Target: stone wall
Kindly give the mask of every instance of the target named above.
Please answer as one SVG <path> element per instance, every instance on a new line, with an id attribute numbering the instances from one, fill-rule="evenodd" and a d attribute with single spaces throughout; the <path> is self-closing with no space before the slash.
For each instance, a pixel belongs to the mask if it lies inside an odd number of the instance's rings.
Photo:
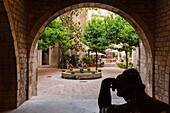
<path id="1" fill-rule="evenodd" d="M 37 94 L 37 87 L 38 73 L 38 61 L 37 63 L 38 59 L 38 48 L 37 50 L 38 46 L 38 43 L 37 43 L 33 53 L 32 60 L 30 64 L 29 65 L 29 72 L 28 77 L 29 75 L 28 82 L 28 92 L 27 90 L 28 97 L 26 98 L 30 99 L 32 96 L 36 96 Z"/>
<path id="2" fill-rule="evenodd" d="M 17 106 L 18 106 L 25 101 L 27 96 L 26 97 L 27 85 L 27 21 L 26 14 L 27 16 L 25 1 L 21 0 L 4 0 L 4 5 L 7 12 L 8 18 L 10 24 L 10 28 L 11 28 L 15 52 L 16 59 L 17 73 Z"/>
<path id="3" fill-rule="evenodd" d="M 3 0 L 6 12 L 5 11 L 1 0 L 0 15 L 2 15 L 0 18 L 0 34 L 2 38 L 0 38 L 0 45 L 2 50 L 0 52 L 2 52 L 0 66 L 2 66 L 1 71 L 1 75 L 2 79 L 0 79 L 1 86 L 0 91 L 1 92 L 0 96 L 2 101 L 0 102 L 3 108 L 13 108 L 19 105 L 25 101 L 27 97 L 31 97 L 32 95 L 36 95 L 36 80 L 37 73 L 36 62 L 36 45 L 39 38 L 41 34 L 49 23 L 58 16 L 63 13 L 69 11 L 73 9 L 85 7 L 96 7 L 106 9 L 114 12 L 120 15 L 126 19 L 135 29 L 139 35 L 141 39 L 145 52 L 146 57 L 142 59 L 146 59 L 139 64 L 146 68 L 146 73 L 145 75 L 148 81 L 149 87 L 152 86 L 151 89 L 153 89 L 153 96 L 162 101 L 168 103 L 169 99 L 169 68 L 170 68 L 168 59 L 169 55 L 170 48 L 169 31 L 170 27 L 169 20 L 169 12 L 170 14 L 169 5 L 169 0 L 103 0 L 67 0 L 63 1 L 59 0 Z M 4 89 L 11 89 L 9 92 Z M 30 89 L 34 89 L 35 91 L 29 90 Z M 8 21 L 6 20 L 8 15 Z M 30 85 L 29 89 L 28 88 L 28 85 Z M 17 105 L 13 104 L 17 103 Z"/>
<path id="4" fill-rule="evenodd" d="M 137 69 L 139 64 L 139 47 L 137 47 L 135 51 L 134 49 L 132 52 L 132 58 L 133 68 Z"/>
<path id="5" fill-rule="evenodd" d="M 170 69 L 169 64 L 170 60 L 167 58 L 170 57 L 170 1 L 168 0 L 157 0 L 156 9 L 156 18 L 155 42 L 155 79 L 155 95 L 156 99 L 158 99 L 167 103 L 169 103 L 169 92 L 170 92 L 169 88 L 170 82 L 169 84 Z"/>
<path id="6" fill-rule="evenodd" d="M 58 62 L 59 50 L 58 52 L 59 48 L 58 50 L 58 45 L 57 43 L 55 48 L 50 48 L 51 50 L 51 66 L 57 68 L 58 66 Z"/>
<path id="7" fill-rule="evenodd" d="M 146 76 L 148 75 L 147 72 L 148 71 L 147 66 L 148 65 L 147 62 L 148 59 L 146 58 L 148 57 L 147 54 L 147 53 L 142 42 L 141 41 L 140 39 L 140 44 L 138 45 L 140 45 L 139 60 L 140 63 L 138 64 L 140 64 L 139 69 L 140 74 L 142 79 L 142 81 L 145 85 L 146 86 L 145 90 L 147 93 L 148 94 L 151 96 L 152 96 L 152 85 L 153 87 L 152 82 L 151 80 L 152 76 Z"/>
<path id="8" fill-rule="evenodd" d="M 13 41 L 12 34 L 10 27 L 10 26 L 7 15 L 5 9 L 5 8 L 2 1 L 0 1 L 0 109 L 15 108 L 16 108 L 17 98 L 17 91 L 16 93 L 17 87 L 17 78 L 16 63 L 16 59 L 15 54 Z"/>

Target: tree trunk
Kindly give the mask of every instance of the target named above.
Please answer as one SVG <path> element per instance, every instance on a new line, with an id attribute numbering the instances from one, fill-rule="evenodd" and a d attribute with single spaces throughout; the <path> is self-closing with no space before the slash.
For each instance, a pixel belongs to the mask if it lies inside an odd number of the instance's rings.
<path id="1" fill-rule="evenodd" d="M 98 64 L 98 60 L 97 57 L 98 59 L 97 50 L 96 52 L 96 72 L 97 70 Z"/>
<path id="2" fill-rule="evenodd" d="M 62 68 L 60 66 L 60 45 L 58 45 L 58 68 Z"/>
<path id="3" fill-rule="evenodd" d="M 90 55 L 90 50 L 88 50 L 88 55 Z"/>
<path id="4" fill-rule="evenodd" d="M 125 51 L 126 57 L 126 68 L 128 68 L 128 54 L 127 53 L 129 52 Z"/>
<path id="5" fill-rule="evenodd" d="M 63 63 L 63 52 L 61 57 L 62 61 L 62 70 L 64 68 L 63 65 L 64 61 Z M 61 52 L 62 52 L 62 51 L 61 50 Z"/>
<path id="6" fill-rule="evenodd" d="M 63 70 L 63 56 L 62 45 L 60 49 L 61 55 L 62 67 Z"/>

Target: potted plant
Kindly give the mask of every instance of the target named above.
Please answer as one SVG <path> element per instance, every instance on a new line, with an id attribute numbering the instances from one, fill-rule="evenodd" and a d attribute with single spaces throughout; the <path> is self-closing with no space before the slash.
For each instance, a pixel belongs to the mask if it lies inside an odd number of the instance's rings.
<path id="1" fill-rule="evenodd" d="M 103 70 L 99 69 L 98 68 L 98 72 L 101 72 Z"/>
<path id="2" fill-rule="evenodd" d="M 87 70 L 90 71 L 90 67 L 88 67 Z"/>
<path id="3" fill-rule="evenodd" d="M 95 74 L 96 71 L 91 71 L 93 75 L 94 74 Z"/>
<path id="4" fill-rule="evenodd" d="M 74 70 L 72 69 L 74 68 L 70 68 L 70 71 Z"/>
<path id="5" fill-rule="evenodd" d="M 65 72 L 66 70 L 67 69 L 62 69 L 62 72 Z"/>
<path id="6" fill-rule="evenodd" d="M 75 71 L 71 71 L 71 74 L 75 74 Z"/>

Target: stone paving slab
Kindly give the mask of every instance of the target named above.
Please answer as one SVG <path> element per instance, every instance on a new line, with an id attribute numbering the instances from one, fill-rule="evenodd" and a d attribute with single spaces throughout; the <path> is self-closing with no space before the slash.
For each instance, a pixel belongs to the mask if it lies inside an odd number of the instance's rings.
<path id="1" fill-rule="evenodd" d="M 33 97 L 29 100 L 25 102 L 19 107 L 16 109 L 10 111 L 2 112 L 0 113 L 98 113 L 99 111 L 97 100 L 100 88 L 101 82 L 104 78 L 109 77 L 115 77 L 119 74 L 123 72 L 125 70 L 115 67 L 103 67 L 105 68 L 100 68 L 102 69 L 103 77 L 99 79 L 91 80 L 72 80 L 62 79 L 60 73 L 61 73 L 61 69 L 51 68 L 39 68 L 38 77 L 38 95 Z M 116 92 L 112 92 L 112 104 L 122 104 L 126 102 L 121 98 L 116 96 Z M 96 68 L 91 68 L 94 69 Z"/>
<path id="2" fill-rule="evenodd" d="M 102 75 L 103 77 L 99 79 L 89 80 L 75 80 L 65 79 L 61 78 L 61 69 L 51 68 L 39 68 L 38 75 L 38 93 L 37 98 L 35 97 L 32 98 L 35 99 L 46 99 L 47 96 L 50 100 L 50 97 L 57 96 L 67 96 L 76 97 L 80 96 L 83 97 L 83 95 L 86 100 L 88 98 L 86 97 L 94 96 L 98 96 L 100 88 L 101 82 L 104 78 L 111 77 L 115 77 L 119 74 L 123 72 L 125 70 L 115 67 L 106 67 L 102 68 L 99 69 L 102 69 Z M 95 70 L 95 67 L 92 67 L 91 70 Z M 89 99 L 91 99 L 90 97 Z"/>
<path id="3" fill-rule="evenodd" d="M 25 102 L 17 109 L 14 110 L 1 112 L 2 113 L 99 113 L 99 109 L 98 107 L 97 100 L 95 99 L 70 99 L 72 100 L 62 99 L 64 100 L 60 99 L 62 100 L 29 100 Z M 116 104 L 124 103 L 124 101 L 120 99 L 113 99 L 115 105 Z"/>

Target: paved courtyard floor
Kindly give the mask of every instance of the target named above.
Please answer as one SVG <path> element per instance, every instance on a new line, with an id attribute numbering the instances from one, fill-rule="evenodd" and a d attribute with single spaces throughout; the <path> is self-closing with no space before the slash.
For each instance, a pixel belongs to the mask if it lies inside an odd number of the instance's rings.
<path id="1" fill-rule="evenodd" d="M 65 79 L 61 78 L 61 69 L 49 68 L 39 68 L 38 71 L 38 95 L 32 98 L 33 99 L 45 99 L 47 100 L 51 98 L 53 99 L 58 97 L 61 98 L 61 97 L 73 99 L 96 99 L 99 93 L 101 82 L 104 78 L 109 77 L 115 77 L 119 74 L 123 72 L 123 69 L 121 69 L 117 67 L 103 67 L 102 70 L 102 78 L 98 79 L 88 80 L 75 80 Z M 93 66 L 91 70 L 95 70 L 95 66 L 94 68 Z"/>
<path id="2" fill-rule="evenodd" d="M 75 80 L 65 79 L 61 78 L 61 69 L 51 68 L 39 68 L 38 71 L 38 92 L 37 96 L 32 97 L 31 99 L 25 102 L 17 109 L 11 111 L 3 112 L 6 113 L 98 113 L 99 111 L 97 103 L 97 100 L 100 88 L 101 82 L 104 78 L 111 77 L 115 77 L 119 74 L 123 72 L 124 70 L 117 67 L 103 67 L 102 70 L 102 78 L 98 79 L 88 80 Z M 116 96 L 116 95 L 113 91 L 112 96 L 113 94 L 112 99 L 114 104 L 116 104 L 125 103 L 123 99 Z M 90 69 L 95 70 L 95 66 Z"/>

